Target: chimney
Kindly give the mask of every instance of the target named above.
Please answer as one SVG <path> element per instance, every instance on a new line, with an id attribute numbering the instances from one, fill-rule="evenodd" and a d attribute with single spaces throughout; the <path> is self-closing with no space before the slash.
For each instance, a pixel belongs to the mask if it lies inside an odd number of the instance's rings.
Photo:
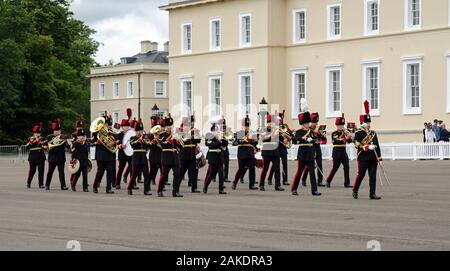
<path id="1" fill-rule="evenodd" d="M 169 52 L 169 45 L 170 45 L 168 40 L 165 44 L 164 42 L 164 52 Z"/>
<path id="2" fill-rule="evenodd" d="M 158 49 L 158 44 L 157 42 L 153 42 L 146 40 L 148 41 L 142 41 L 141 44 L 141 54 L 145 54 L 151 51 L 157 51 Z"/>

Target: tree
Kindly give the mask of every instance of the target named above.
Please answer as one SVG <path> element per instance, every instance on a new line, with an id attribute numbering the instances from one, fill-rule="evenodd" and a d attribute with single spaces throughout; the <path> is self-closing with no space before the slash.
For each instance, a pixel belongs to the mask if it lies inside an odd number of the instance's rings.
<path id="1" fill-rule="evenodd" d="M 65 0 L 0 0 L 0 144 L 22 144 L 24 139 L 29 136 L 32 126 L 42 120 L 45 124 L 45 129 L 48 133 L 52 122 L 59 116 L 63 121 L 64 133 L 71 133 L 76 120 L 80 115 L 89 116 L 90 109 L 89 98 L 89 81 L 86 77 L 91 66 L 96 65 L 93 58 L 100 44 L 91 37 L 96 32 L 80 21 L 75 19 L 69 9 L 71 1 Z M 84 122 L 89 124 L 89 118 Z"/>

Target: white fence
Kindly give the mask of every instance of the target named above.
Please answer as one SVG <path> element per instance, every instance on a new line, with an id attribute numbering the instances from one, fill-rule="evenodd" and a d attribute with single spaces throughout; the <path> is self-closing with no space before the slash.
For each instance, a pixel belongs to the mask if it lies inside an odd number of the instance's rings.
<path id="1" fill-rule="evenodd" d="M 390 143 L 381 145 L 381 150 L 383 158 L 387 160 L 419 160 L 424 159 L 429 160 L 433 159 L 438 160 L 450 159 L 450 143 L 430 143 L 426 144 L 422 143 Z M 14 161 L 27 159 L 27 152 L 25 146 L 0 146 L 0 160 L 12 160 Z M 322 145 L 323 160 L 332 160 L 332 145 Z M 347 152 L 351 160 L 356 160 L 356 150 L 353 145 L 347 145 Z M 296 160 L 297 156 L 298 146 L 294 145 L 292 149 L 290 149 L 288 154 L 289 160 Z M 230 159 L 235 160 L 237 159 L 237 147 L 231 146 L 229 147 L 230 155 Z M 91 148 L 91 158 L 94 159 L 95 155 L 95 148 Z M 202 147 L 202 151 L 206 154 L 208 149 L 206 147 Z"/>

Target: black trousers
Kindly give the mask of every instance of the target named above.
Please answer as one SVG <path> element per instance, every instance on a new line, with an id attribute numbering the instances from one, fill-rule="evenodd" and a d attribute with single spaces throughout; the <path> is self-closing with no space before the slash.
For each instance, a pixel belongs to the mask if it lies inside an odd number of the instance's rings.
<path id="1" fill-rule="evenodd" d="M 311 192 L 313 193 L 317 192 L 317 185 L 315 173 L 315 166 L 313 161 L 298 161 L 298 164 L 297 171 L 292 184 L 291 189 L 292 192 L 298 190 L 299 184 L 302 174 L 305 170 L 307 168 L 309 172 L 311 184 Z"/>
<path id="2" fill-rule="evenodd" d="M 224 177 L 223 164 L 209 164 L 208 171 L 207 169 L 207 174 L 205 180 L 204 186 L 205 190 L 208 190 L 208 188 L 212 180 L 216 179 L 216 178 L 218 174 L 219 180 L 219 191 L 224 191 L 224 182 L 225 178 Z"/>
<path id="3" fill-rule="evenodd" d="M 53 175 L 54 172 L 57 167 L 58 169 L 59 177 L 61 188 L 66 187 L 65 176 L 64 169 L 65 171 L 65 162 L 57 163 L 50 163 L 49 161 L 49 167 L 47 175 L 46 184 L 45 186 L 50 187 Z"/>
<path id="4" fill-rule="evenodd" d="M 158 185 L 158 193 L 163 192 L 165 186 L 168 181 L 168 177 L 171 170 L 173 173 L 173 194 L 177 193 L 179 192 L 181 179 L 180 178 L 180 169 L 179 165 L 162 165 L 162 169 L 161 167 L 162 172 Z"/>
<path id="5" fill-rule="evenodd" d="M 189 183 L 191 185 L 191 189 L 192 191 L 197 190 L 197 186 L 198 186 L 197 182 L 198 176 L 198 171 L 196 167 L 196 160 L 180 160 L 180 176 L 185 176 L 186 172 L 188 173 Z M 180 181 L 180 185 L 181 185 L 182 179 L 181 177 Z"/>
<path id="6" fill-rule="evenodd" d="M 358 161 L 358 173 L 355 182 L 354 186 L 353 191 L 357 193 L 359 190 L 361 183 L 363 180 L 366 174 L 367 171 L 369 175 L 370 195 L 375 195 L 376 193 L 376 178 L 378 163 L 377 161 Z"/>
<path id="7" fill-rule="evenodd" d="M 38 171 L 38 178 L 39 186 L 43 186 L 44 184 L 44 178 L 45 164 L 45 160 L 42 161 L 38 163 L 32 162 L 29 161 L 29 168 L 27 182 L 30 185 L 32 182 L 36 171 Z"/>
<path id="8" fill-rule="evenodd" d="M 317 164 L 317 180 L 320 185 L 323 181 L 323 177 L 322 172 L 323 174 L 322 156 L 319 157 L 316 157 L 315 160 L 316 166 L 313 162 L 313 172 L 315 169 Z M 309 170 L 305 168 L 305 169 L 302 176 L 302 182 L 305 183 L 308 177 L 309 172 L 310 172 Z"/>
<path id="9" fill-rule="evenodd" d="M 344 185 L 346 186 L 350 185 L 349 168 L 349 160 L 347 159 L 333 159 L 333 166 L 331 171 L 327 179 L 327 183 L 331 183 L 332 182 L 335 175 L 339 169 L 341 165 L 343 165 L 344 173 Z"/>
<path id="10" fill-rule="evenodd" d="M 246 158 L 248 159 L 239 159 L 238 162 L 238 171 L 236 172 L 234 182 L 233 180 L 234 185 L 237 185 L 238 181 L 244 177 L 248 169 L 249 173 L 249 187 L 251 188 L 255 186 L 256 179 L 255 164 L 255 159 L 251 158 Z"/>
<path id="11" fill-rule="evenodd" d="M 270 164 L 272 164 L 271 171 L 273 171 L 275 175 L 275 184 L 276 188 L 281 186 L 280 177 L 280 157 L 276 156 L 263 156 L 263 167 L 262 171 L 260 175 L 259 186 L 264 188 L 265 184 L 265 180 L 270 167 Z"/>
<path id="12" fill-rule="evenodd" d="M 151 184 L 149 176 L 149 168 L 147 160 L 145 163 L 141 163 L 137 164 L 133 163 L 132 166 L 132 173 L 130 179 L 128 183 L 127 189 L 130 190 L 134 187 L 136 186 L 136 180 L 140 174 L 143 174 L 144 180 L 144 192 L 149 192 L 151 189 Z"/>
<path id="13" fill-rule="evenodd" d="M 288 159 L 287 155 L 284 155 L 280 156 L 281 160 L 282 170 L 281 174 L 283 181 L 283 183 L 288 183 Z M 273 169 L 273 165 L 270 170 L 268 179 L 270 183 L 273 179 L 274 172 Z M 280 169 L 281 171 L 281 168 Z"/>
<path id="14" fill-rule="evenodd" d="M 119 186 L 122 180 L 122 175 L 124 179 L 127 179 L 127 177 L 131 171 L 132 165 L 132 157 L 128 157 L 123 159 L 118 160 L 119 164 L 118 168 L 115 182 L 114 186 Z"/>
<path id="15" fill-rule="evenodd" d="M 150 162 L 150 168 L 149 177 L 151 182 L 155 182 L 158 171 L 161 170 L 161 162 Z M 162 176 L 162 171 L 161 174 Z"/>
<path id="16" fill-rule="evenodd" d="M 227 180 L 228 180 L 229 174 L 229 164 L 230 158 L 229 160 L 229 155 L 225 155 L 224 157 L 223 170 L 224 179 Z"/>
<path id="17" fill-rule="evenodd" d="M 71 175 L 70 182 L 72 187 L 75 187 L 81 175 L 82 175 L 83 179 L 83 189 L 88 189 L 88 168 L 86 167 L 80 167 L 79 171 L 76 173 Z"/>
<path id="18" fill-rule="evenodd" d="M 113 161 L 97 161 L 97 171 L 93 185 L 94 189 L 98 188 L 102 180 L 105 173 L 106 171 L 106 177 L 107 183 L 106 190 L 108 191 L 112 189 L 112 185 L 114 181 L 114 167 L 115 162 Z"/>

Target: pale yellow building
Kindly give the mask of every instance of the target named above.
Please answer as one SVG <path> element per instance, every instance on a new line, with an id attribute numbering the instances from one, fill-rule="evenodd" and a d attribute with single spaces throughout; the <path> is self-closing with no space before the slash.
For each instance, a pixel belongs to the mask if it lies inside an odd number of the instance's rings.
<path id="1" fill-rule="evenodd" d="M 149 126 L 153 106 L 156 104 L 159 109 L 159 113 L 161 116 L 169 111 L 168 54 L 168 43 L 165 44 L 164 51 L 158 51 L 158 44 L 150 41 L 143 41 L 141 44 L 141 52 L 133 57 L 127 57 L 121 58 L 121 63 L 117 65 L 92 68 L 89 77 L 91 81 L 91 119 L 93 120 L 100 116 L 106 111 L 112 116 L 114 123 L 120 123 L 122 119 L 127 118 L 126 113 L 127 108 L 133 109 L 133 118 L 137 119 L 142 118 L 147 129 Z"/>
<path id="2" fill-rule="evenodd" d="M 270 109 L 286 109 L 289 124 L 294 128 L 298 127 L 297 119 L 300 97 L 307 97 L 312 112 L 318 111 L 330 132 L 334 127 L 334 118 L 345 112 L 348 121 L 357 121 L 363 109 L 362 102 L 366 98 L 372 102 L 373 128 L 377 130 L 383 142 L 410 142 L 423 140 L 421 134 L 423 123 L 438 118 L 450 123 L 450 0 L 183 0 L 170 0 L 161 9 L 169 12 L 170 35 L 169 106 L 176 117 L 194 111 L 198 117 L 203 114 L 203 124 L 221 114 L 225 115 L 229 123 L 233 123 L 235 130 L 240 125 L 236 120 L 248 113 L 256 120 L 259 102 L 264 96 L 270 104 L 279 104 Z M 258 128 L 255 120 L 253 130 Z"/>

